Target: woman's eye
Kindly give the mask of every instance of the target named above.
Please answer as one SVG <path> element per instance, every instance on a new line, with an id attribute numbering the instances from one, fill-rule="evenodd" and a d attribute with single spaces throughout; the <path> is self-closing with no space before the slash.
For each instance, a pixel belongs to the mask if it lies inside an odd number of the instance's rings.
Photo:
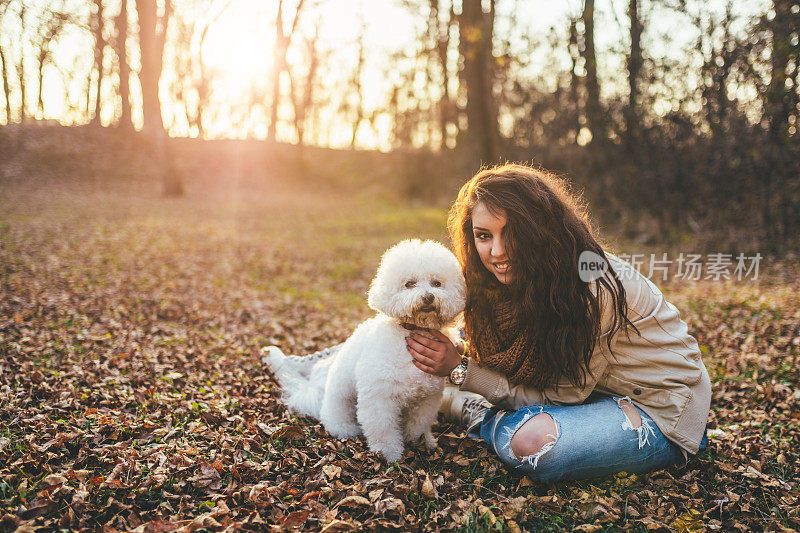
<path id="1" fill-rule="evenodd" d="M 409 288 L 413 288 L 416 284 L 416 281 L 410 280 L 405 283 L 405 287 L 411 289 Z"/>
<path id="2" fill-rule="evenodd" d="M 431 282 L 431 286 L 434 287 L 441 287 L 442 283 L 438 280 L 432 280 Z"/>
<path id="3" fill-rule="evenodd" d="M 491 237 L 490 236 L 488 233 L 477 233 L 476 235 L 475 233 L 475 238 L 479 240 L 485 240 Z"/>

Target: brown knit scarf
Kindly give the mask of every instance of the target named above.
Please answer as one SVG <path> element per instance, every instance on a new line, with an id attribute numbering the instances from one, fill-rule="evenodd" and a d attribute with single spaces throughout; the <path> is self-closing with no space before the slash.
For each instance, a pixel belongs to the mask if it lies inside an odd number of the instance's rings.
<path id="1" fill-rule="evenodd" d="M 506 376 L 512 384 L 521 384 L 541 390 L 546 386 L 541 372 L 537 372 L 540 366 L 540 362 L 533 348 L 533 343 L 526 333 L 514 320 L 510 301 L 504 299 L 496 302 L 493 306 L 494 320 L 487 323 L 478 323 L 474 329 L 477 338 L 472 343 L 472 356 L 479 365 L 496 371 Z"/>

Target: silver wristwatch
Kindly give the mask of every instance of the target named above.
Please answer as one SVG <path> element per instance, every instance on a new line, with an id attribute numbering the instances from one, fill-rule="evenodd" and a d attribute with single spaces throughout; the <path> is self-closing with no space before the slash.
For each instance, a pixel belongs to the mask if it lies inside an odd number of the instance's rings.
<path id="1" fill-rule="evenodd" d="M 462 361 L 451 371 L 449 375 L 449 379 L 450 383 L 456 386 L 460 387 L 463 383 L 466 377 L 467 369 L 467 358 L 462 356 Z"/>

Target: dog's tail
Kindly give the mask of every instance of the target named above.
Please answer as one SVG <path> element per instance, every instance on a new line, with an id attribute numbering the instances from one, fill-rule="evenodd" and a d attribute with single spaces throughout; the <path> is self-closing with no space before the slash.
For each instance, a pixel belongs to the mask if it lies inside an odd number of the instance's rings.
<path id="1" fill-rule="evenodd" d="M 270 369 L 281 386 L 285 389 L 295 384 L 304 377 L 307 377 L 307 372 L 301 372 L 301 365 L 298 360 L 301 358 L 293 356 L 286 356 L 277 346 L 269 346 L 261 349 L 262 362 L 269 366 Z"/>
<path id="2" fill-rule="evenodd" d="M 282 366 L 289 368 L 294 372 L 305 378 L 309 378 L 312 370 L 317 362 L 333 356 L 344 343 L 342 343 L 319 351 L 315 353 L 303 356 L 291 355 L 285 355 L 277 346 L 269 346 L 261 349 L 262 358 L 262 362 L 273 367 L 273 363 Z"/>
<path id="3" fill-rule="evenodd" d="M 261 350 L 263 362 L 269 366 L 281 386 L 283 393 L 281 399 L 286 406 L 293 412 L 300 415 L 313 417 L 318 419 L 324 389 L 309 379 L 312 367 L 319 359 L 294 356 L 286 356 L 278 347 L 270 346 Z"/>

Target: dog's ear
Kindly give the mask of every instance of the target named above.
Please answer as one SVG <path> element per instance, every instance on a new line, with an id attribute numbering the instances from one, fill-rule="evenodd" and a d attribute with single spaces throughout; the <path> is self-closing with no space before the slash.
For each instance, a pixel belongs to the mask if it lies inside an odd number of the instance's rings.
<path id="1" fill-rule="evenodd" d="M 408 251 L 411 241 L 403 241 L 391 247 L 383 254 L 375 276 L 371 282 L 367 300 L 369 307 L 376 311 L 389 315 L 393 315 L 391 308 L 393 305 L 393 297 L 397 291 L 397 287 L 391 286 L 391 280 L 395 279 L 399 279 L 396 272 L 398 260 L 402 258 L 403 251 Z"/>
<path id="2" fill-rule="evenodd" d="M 379 282 L 380 276 L 376 276 L 372 281 L 368 293 L 368 300 L 367 300 L 369 307 L 376 311 L 387 314 L 387 310 L 390 304 L 391 292 L 388 287 L 385 286 Z"/>

